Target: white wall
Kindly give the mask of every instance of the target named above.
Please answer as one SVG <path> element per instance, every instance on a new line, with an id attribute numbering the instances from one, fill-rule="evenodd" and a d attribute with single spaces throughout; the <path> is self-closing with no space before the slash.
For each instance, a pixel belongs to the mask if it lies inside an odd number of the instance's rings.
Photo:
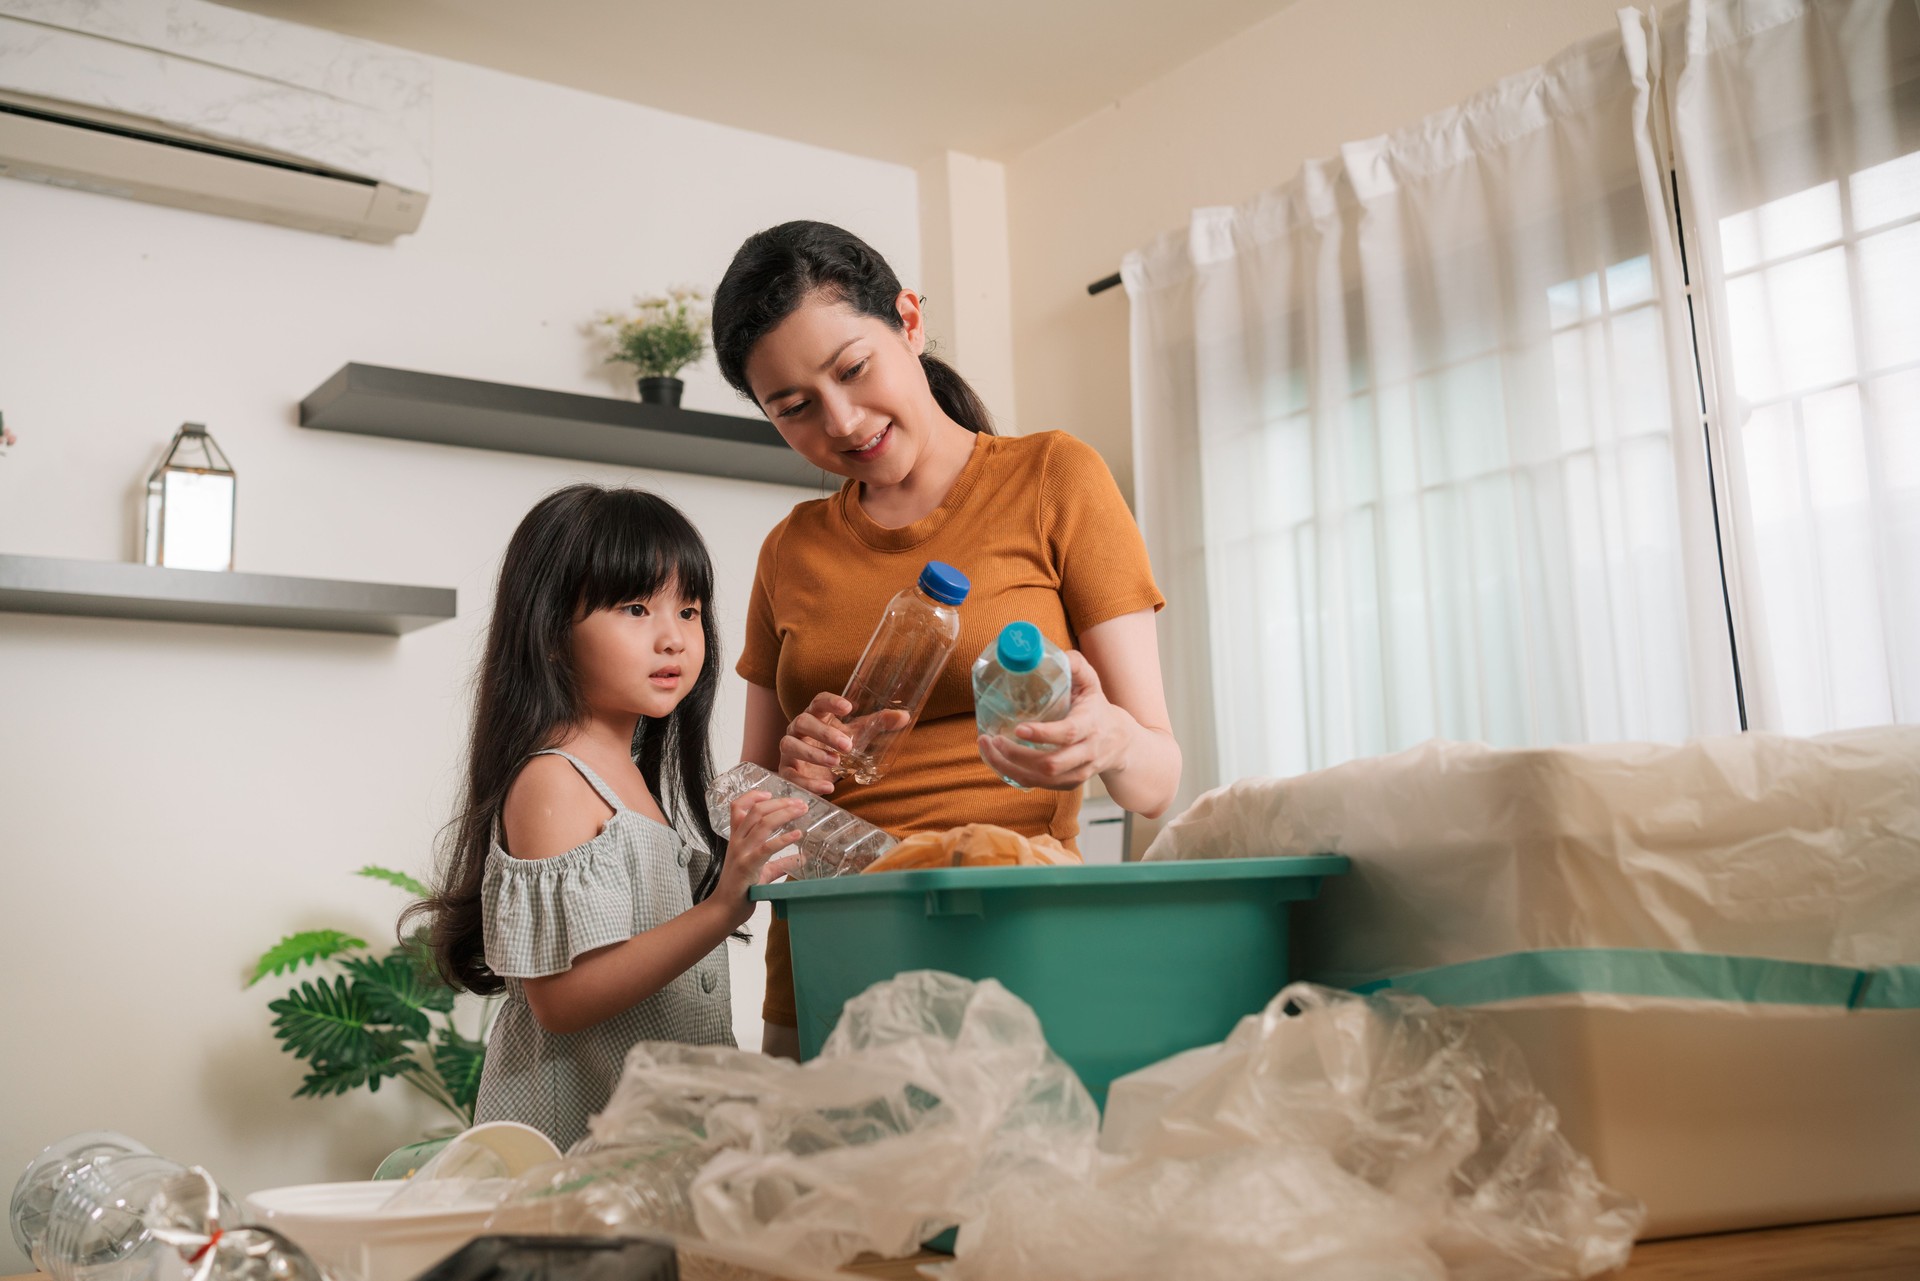
<path id="1" fill-rule="evenodd" d="M 1001 163 L 946 150 L 918 167 L 923 275 L 920 288 L 937 354 L 960 370 L 986 406 L 1000 434 L 1016 434 L 1012 306 L 1005 168 Z"/>
<path id="2" fill-rule="evenodd" d="M 124 560 L 134 541 L 128 497 L 180 421 L 207 422 L 240 475 L 238 561 L 243 570 L 457 587 L 460 617 L 401 639 L 0 614 L 0 1078 L 0 1166 L 9 1181 L 42 1143 L 80 1128 L 115 1127 L 212 1171 L 234 1190 L 368 1175 L 378 1158 L 440 1119 L 392 1082 L 375 1097 L 290 1101 L 300 1067 L 273 1046 L 266 1004 L 284 983 L 240 990 L 251 959 L 287 931 L 331 925 L 389 939 L 399 892 L 350 875 L 368 861 L 423 872 L 457 780 L 470 665 L 483 633 L 498 556 L 516 521 L 541 494 L 577 478 L 648 486 L 679 502 L 708 537 L 717 563 L 728 668 L 715 742 L 719 760 L 736 758 L 741 701 L 731 667 L 758 542 L 801 490 L 306 431 L 296 426 L 296 402 L 348 360 L 599 394 L 631 394 L 620 370 L 600 365 L 576 327 L 590 314 L 671 282 L 714 284 L 744 234 L 787 217 L 822 217 L 857 229 L 911 278 L 919 269 L 916 181 L 912 169 L 841 155 L 456 64 L 438 62 L 433 200 L 420 233 L 385 248 L 0 179 L 0 409 L 22 440 L 0 463 L 0 552 Z M 746 413 L 708 364 L 690 375 L 690 407 Z M 758 963 L 735 958 L 741 1006 L 757 1011 Z M 5 1239 L 0 1275 L 25 1268 Z"/>
<path id="3" fill-rule="evenodd" d="M 1617 0 L 1302 0 L 1016 158 L 1008 166 L 1017 410 L 1022 431 L 1066 428 L 1098 447 L 1128 494 L 1132 478 L 1126 298 L 1120 289 L 1089 298 L 1085 285 L 1115 272 L 1125 253 L 1186 222 L 1193 207 L 1239 203 L 1292 177 L 1305 159 L 1331 154 L 1340 143 L 1375 136 L 1448 106 L 1613 24 Z"/>

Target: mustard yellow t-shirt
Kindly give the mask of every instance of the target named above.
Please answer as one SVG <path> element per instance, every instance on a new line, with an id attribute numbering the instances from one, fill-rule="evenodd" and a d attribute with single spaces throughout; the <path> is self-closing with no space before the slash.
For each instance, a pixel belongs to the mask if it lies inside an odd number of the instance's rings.
<path id="1" fill-rule="evenodd" d="M 842 781 L 831 800 L 898 837 L 982 821 L 1073 845 L 1078 832 L 1079 792 L 1022 791 L 1007 785 L 979 758 L 970 673 L 973 662 L 1008 622 L 1028 620 L 1061 648 L 1077 647 L 1079 633 L 1118 616 L 1162 606 L 1141 535 L 1104 462 L 1090 446 L 1061 431 L 1015 437 L 976 436 L 971 457 L 939 509 L 902 529 L 885 529 L 865 514 L 851 480 L 831 497 L 799 504 L 765 538 L 751 591 L 739 676 L 774 691 L 789 721 L 820 692 L 842 692 L 888 600 L 913 583 L 928 560 L 945 561 L 969 576 L 972 591 L 959 609 L 961 637 L 887 776 L 868 786 Z M 796 1023 L 785 924 L 777 920 L 769 935 L 766 1019 L 789 1026 Z"/>

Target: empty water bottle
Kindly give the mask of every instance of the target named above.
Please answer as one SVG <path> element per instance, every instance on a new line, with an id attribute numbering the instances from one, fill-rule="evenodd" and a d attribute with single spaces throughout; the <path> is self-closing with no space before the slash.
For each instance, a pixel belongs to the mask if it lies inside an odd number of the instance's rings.
<path id="1" fill-rule="evenodd" d="M 53 1203 L 74 1173 L 99 1157 L 151 1154 L 150 1149 L 136 1140 L 115 1132 L 90 1131 L 72 1135 L 48 1145 L 34 1158 L 16 1184 L 10 1202 L 10 1225 L 16 1246 L 42 1271 L 48 1270 L 37 1253 L 46 1230 Z"/>
<path id="2" fill-rule="evenodd" d="M 664 1139 L 602 1146 L 593 1139 L 570 1155 L 527 1171 L 510 1185 L 484 1226 L 487 1232 L 517 1235 L 619 1237 L 665 1233 L 699 1235 L 690 1192 L 695 1178 L 716 1153 L 714 1145 Z"/>
<path id="3" fill-rule="evenodd" d="M 1067 716 L 1071 705 L 1071 670 L 1065 653 L 1048 641 L 1035 625 L 1022 621 L 1008 624 L 973 664 L 972 675 L 978 728 L 982 734 L 1004 737 L 1028 747 L 1041 746 L 1015 736 L 1016 726 L 1055 721 Z M 1002 776 L 1003 780 L 1017 787 L 1024 786 Z"/>
<path id="4" fill-rule="evenodd" d="M 40 1222 L 20 1212 L 27 1179 L 16 1189 L 14 1220 L 16 1236 L 37 1266 L 58 1281 L 163 1281 L 181 1273 L 181 1255 L 149 1231 L 152 1203 L 171 1181 L 189 1172 L 181 1164 L 142 1150 L 98 1150 L 85 1160 L 67 1164 Z M 231 1200 L 218 1193 L 222 1220 L 237 1224 L 240 1215 Z M 27 1199 L 37 1202 L 45 1198 L 36 1190 Z M 75 1138 L 96 1140 L 98 1134 Z M 44 1176 L 35 1187 L 45 1188 Z"/>
<path id="5" fill-rule="evenodd" d="M 852 749 L 842 753 L 834 774 L 861 784 L 873 783 L 888 771 L 901 743 L 923 709 L 934 682 L 958 642 L 960 623 L 957 609 L 969 594 L 970 582 L 962 572 L 940 561 L 927 563 L 914 587 L 901 590 L 888 604 L 842 695 L 852 707 L 841 723 L 853 741 Z"/>
<path id="6" fill-rule="evenodd" d="M 763 791 L 775 797 L 808 801 L 806 812 L 779 831 L 801 830 L 805 833 L 798 847 L 804 859 L 795 879 L 817 879 L 858 872 L 898 844 L 895 837 L 754 763 L 743 763 L 714 778 L 706 792 L 710 820 L 721 835 L 731 837 L 731 803 L 748 791 Z"/>

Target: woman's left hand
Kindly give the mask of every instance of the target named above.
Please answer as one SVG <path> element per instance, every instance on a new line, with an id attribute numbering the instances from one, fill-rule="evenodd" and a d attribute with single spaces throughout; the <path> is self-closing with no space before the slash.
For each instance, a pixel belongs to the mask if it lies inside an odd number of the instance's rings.
<path id="1" fill-rule="evenodd" d="M 1056 790 L 1074 790 L 1094 776 L 1124 765 L 1129 742 L 1128 713 L 1108 701 L 1095 668 L 1076 650 L 1067 652 L 1072 677 L 1070 714 L 1058 721 L 1016 725 L 1014 735 L 1036 745 L 1031 748 L 1004 736 L 979 735 L 978 741 L 981 758 L 1005 778 L 1026 786 Z"/>

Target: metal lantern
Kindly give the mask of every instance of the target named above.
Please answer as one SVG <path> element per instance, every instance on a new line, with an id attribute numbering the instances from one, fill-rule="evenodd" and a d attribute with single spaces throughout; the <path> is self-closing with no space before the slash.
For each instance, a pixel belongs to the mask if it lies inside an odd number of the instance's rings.
<path id="1" fill-rule="evenodd" d="M 237 479 L 226 457 L 201 423 L 185 423 L 179 428 L 161 462 L 148 478 L 145 508 L 144 561 L 149 564 L 200 570 L 232 570 Z"/>

